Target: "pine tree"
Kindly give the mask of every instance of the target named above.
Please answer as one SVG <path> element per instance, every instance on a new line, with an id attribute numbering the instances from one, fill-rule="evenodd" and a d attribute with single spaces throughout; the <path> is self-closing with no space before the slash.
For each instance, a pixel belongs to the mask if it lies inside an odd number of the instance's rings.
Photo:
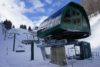
<path id="1" fill-rule="evenodd" d="M 5 28 L 8 30 L 12 28 L 12 22 L 8 20 L 5 20 L 3 24 L 4 24 Z"/>
<path id="2" fill-rule="evenodd" d="M 12 27 L 13 28 L 15 28 L 14 24 Z"/>
<path id="3" fill-rule="evenodd" d="M 26 25 L 20 25 L 20 28 L 23 29 L 27 29 Z"/>
<path id="4" fill-rule="evenodd" d="M 26 24 L 25 26 L 24 24 L 23 29 L 27 29 Z"/>
<path id="5" fill-rule="evenodd" d="M 5 28 L 4 35 L 5 35 L 4 40 L 6 39 L 7 31 L 11 29 L 12 27 L 12 22 L 8 20 L 5 20 L 3 23 L 3 24 Z"/>
<path id="6" fill-rule="evenodd" d="M 29 25 L 28 31 L 32 31 L 31 27 Z"/>

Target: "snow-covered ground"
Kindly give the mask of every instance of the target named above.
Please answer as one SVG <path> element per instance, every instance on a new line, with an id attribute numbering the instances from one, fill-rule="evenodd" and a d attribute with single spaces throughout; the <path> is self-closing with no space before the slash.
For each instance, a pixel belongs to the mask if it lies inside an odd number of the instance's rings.
<path id="1" fill-rule="evenodd" d="M 33 35 L 32 35 L 27 31 L 22 29 L 18 30 L 19 29 L 13 29 L 8 32 L 12 34 L 9 35 L 11 36 L 7 35 L 6 40 L 4 40 L 4 33 L 2 33 L 2 26 L 0 23 L 0 54 L 1 52 L 0 57 L 0 67 L 49 67 L 47 66 L 51 67 L 55 67 L 55 65 L 51 64 L 47 61 L 43 61 L 42 55 L 40 50 L 41 49 L 37 48 L 36 44 L 34 44 L 35 57 L 34 61 L 31 61 L 31 55 L 30 57 L 31 53 L 30 54 L 31 50 L 30 47 L 32 46 L 23 44 L 20 42 L 25 39 L 31 39 L 29 40 L 33 39 Z M 16 44 L 15 49 L 14 53 L 13 51 L 13 34 L 11 33 L 14 33 L 15 32 L 19 33 L 20 31 L 20 34 L 18 35 L 16 35 L 16 43 L 15 46 Z M 16 52 L 16 50 L 25 50 L 25 52 Z"/>
<path id="2" fill-rule="evenodd" d="M 35 56 L 35 57 L 34 61 L 31 61 L 30 58 L 30 54 L 31 50 L 30 49 L 30 45 L 26 45 L 21 43 L 22 40 L 25 39 L 33 39 L 33 37 L 30 33 L 25 30 L 21 29 L 13 29 L 8 32 L 9 36 L 8 34 L 5 41 L 4 38 L 4 33 L 2 31 L 2 26 L 0 23 L 0 67 L 60 67 L 57 65 L 49 63 L 49 60 L 44 61 L 42 57 L 42 55 L 40 50 L 41 49 L 37 47 L 37 44 L 34 44 Z M 90 20 L 92 35 L 89 37 L 81 40 L 84 40 L 90 42 L 91 44 L 93 55 L 93 57 L 89 59 L 83 60 L 74 60 L 74 59 L 66 61 L 68 62 L 68 66 L 63 66 L 66 67 L 73 67 L 71 66 L 76 67 L 99 67 L 100 65 L 100 54 L 99 56 L 100 50 L 100 40 L 99 42 L 100 36 L 100 14 L 97 14 L 99 15 L 90 18 Z M 13 34 L 10 33 L 14 33 L 15 32 L 20 34 L 16 35 L 16 43 L 15 50 L 13 53 Z M 25 52 L 16 52 L 16 50 L 25 50 Z M 50 53 L 49 51 L 48 53 Z"/>

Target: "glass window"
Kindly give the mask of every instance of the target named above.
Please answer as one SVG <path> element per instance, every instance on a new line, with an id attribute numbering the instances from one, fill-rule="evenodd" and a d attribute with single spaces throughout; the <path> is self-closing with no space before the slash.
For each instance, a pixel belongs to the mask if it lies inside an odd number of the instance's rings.
<path id="1" fill-rule="evenodd" d="M 71 18 L 70 12 L 66 12 L 64 18 L 64 22 L 70 22 L 70 16 Z"/>
<path id="2" fill-rule="evenodd" d="M 74 15 L 75 17 L 76 13 L 73 9 L 72 14 L 73 15 Z"/>
<path id="3" fill-rule="evenodd" d="M 70 17 L 70 13 L 68 12 L 66 12 L 65 17 Z"/>
<path id="4" fill-rule="evenodd" d="M 64 18 L 64 22 L 70 22 L 70 19 L 66 17 Z"/>
<path id="5" fill-rule="evenodd" d="M 73 19 L 74 24 L 79 24 L 80 22 L 80 18 L 75 18 L 77 19 Z"/>

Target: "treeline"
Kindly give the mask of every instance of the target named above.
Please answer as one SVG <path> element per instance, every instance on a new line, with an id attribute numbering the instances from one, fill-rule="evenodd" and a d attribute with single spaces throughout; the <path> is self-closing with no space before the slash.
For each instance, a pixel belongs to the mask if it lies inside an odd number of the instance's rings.
<path id="1" fill-rule="evenodd" d="M 4 20 L 6 21 L 2 21 L 1 25 L 2 23 L 2 34 L 4 34 L 4 41 L 6 38 L 8 30 L 12 29 L 13 27 L 14 29 L 14 25 L 11 24 L 13 23 L 9 20 Z"/>
<path id="2" fill-rule="evenodd" d="M 95 12 L 99 11 L 100 13 L 100 0 L 81 0 L 81 4 L 85 9 L 88 15 L 89 15 Z"/>
<path id="3" fill-rule="evenodd" d="M 15 27 L 10 20 L 6 20 L 1 23 L 4 25 L 4 26 L 6 30 L 10 30 L 11 28 L 15 28 Z M 27 29 L 25 30 L 32 31 L 32 29 L 29 25 L 28 30 L 27 27 L 28 26 L 21 24 L 20 27 L 22 29 Z"/>
<path id="4" fill-rule="evenodd" d="M 5 20 L 3 23 L 4 27 L 8 30 L 12 28 L 13 26 L 14 28 L 14 24 L 12 27 L 12 22 L 9 20 Z"/>
<path id="5" fill-rule="evenodd" d="M 20 24 L 20 28 L 23 29 L 24 29 L 29 30 L 27 31 L 32 31 L 32 29 L 29 25 L 28 29 L 27 28 L 27 26 L 22 24 L 21 26 Z"/>

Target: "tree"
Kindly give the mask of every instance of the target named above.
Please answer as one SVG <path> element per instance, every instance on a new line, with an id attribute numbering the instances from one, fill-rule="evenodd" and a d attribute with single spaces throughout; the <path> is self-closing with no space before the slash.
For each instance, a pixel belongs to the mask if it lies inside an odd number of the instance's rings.
<path id="1" fill-rule="evenodd" d="M 3 24 L 4 24 L 5 28 L 8 30 L 12 28 L 12 22 L 8 20 L 5 20 Z"/>
<path id="2" fill-rule="evenodd" d="M 100 11 L 100 0 L 95 0 L 96 2 L 97 9 Z"/>
<path id="3" fill-rule="evenodd" d="M 32 31 L 31 27 L 29 25 L 28 31 Z"/>
<path id="4" fill-rule="evenodd" d="M 13 28 L 15 28 L 14 24 L 12 27 Z"/>
<path id="5" fill-rule="evenodd" d="M 99 7 L 100 3 L 100 0 L 81 0 L 81 3 L 82 5 L 85 9 L 88 15 L 89 15 L 97 11 L 100 11 L 100 5 Z"/>
<path id="6" fill-rule="evenodd" d="M 38 26 L 37 27 L 36 25 L 35 30 L 38 30 Z"/>
<path id="7" fill-rule="evenodd" d="M 23 25 L 23 29 L 27 29 L 26 25 Z"/>
<path id="8" fill-rule="evenodd" d="M 26 25 L 20 25 L 20 28 L 25 29 L 27 29 Z"/>
<path id="9" fill-rule="evenodd" d="M 20 25 L 20 28 L 23 28 L 23 25 Z"/>
<path id="10" fill-rule="evenodd" d="M 8 20 L 6 20 L 3 22 L 4 28 L 5 26 L 4 35 L 5 35 L 4 40 L 6 39 L 7 31 L 8 29 L 9 31 L 12 27 L 12 22 Z"/>

